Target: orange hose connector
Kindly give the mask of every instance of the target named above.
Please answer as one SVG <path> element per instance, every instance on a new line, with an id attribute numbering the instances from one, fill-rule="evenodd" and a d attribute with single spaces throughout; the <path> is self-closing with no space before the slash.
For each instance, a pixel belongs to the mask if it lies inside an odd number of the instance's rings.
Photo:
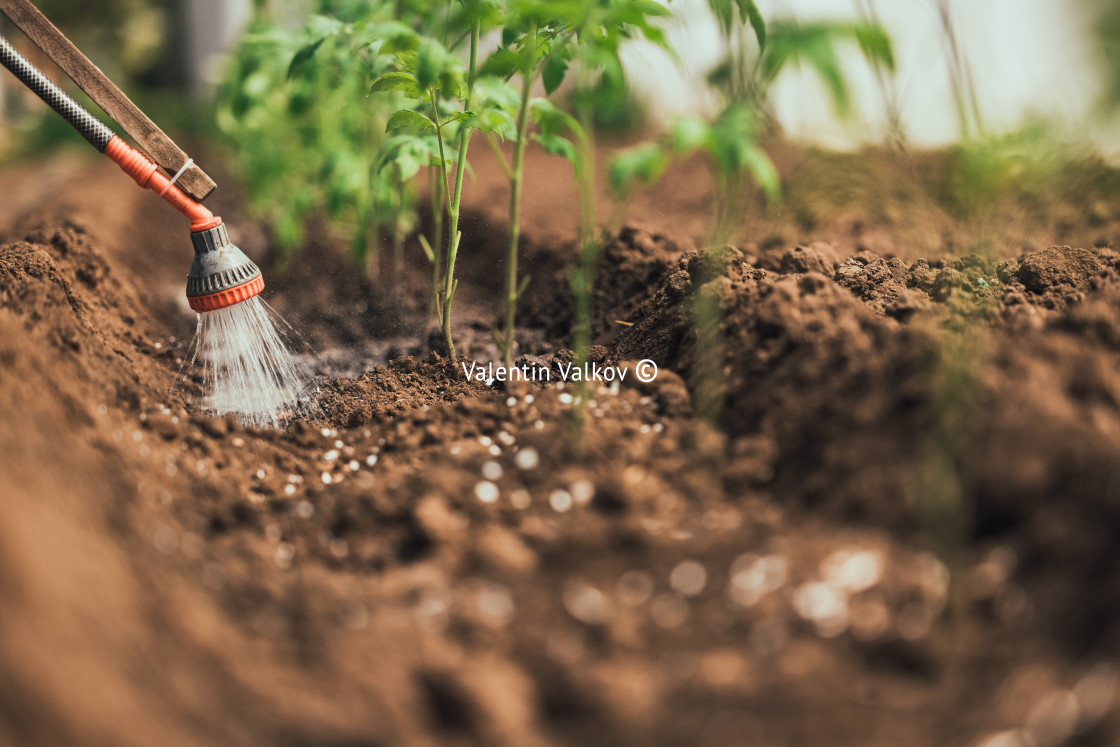
<path id="1" fill-rule="evenodd" d="M 194 200 L 175 185 L 171 183 L 171 179 L 158 170 L 158 166 L 141 153 L 127 144 L 119 136 L 113 135 L 104 151 L 127 174 L 136 181 L 139 186 L 150 189 L 155 192 L 190 220 L 192 233 L 214 228 L 222 223 L 221 218 L 216 216 L 208 209 Z"/>

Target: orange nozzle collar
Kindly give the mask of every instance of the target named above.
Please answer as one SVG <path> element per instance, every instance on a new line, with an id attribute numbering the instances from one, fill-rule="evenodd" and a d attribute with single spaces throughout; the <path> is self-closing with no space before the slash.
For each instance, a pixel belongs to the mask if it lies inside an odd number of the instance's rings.
<path id="1" fill-rule="evenodd" d="M 153 190 L 190 220 L 192 231 L 200 231 L 213 228 L 221 224 L 221 218 L 216 216 L 201 204 L 197 202 L 172 183 L 170 178 L 159 171 L 155 163 L 123 141 L 119 136 L 114 135 L 103 151 L 142 187 Z"/>
<path id="2" fill-rule="evenodd" d="M 192 310 L 199 312 L 213 311 L 239 303 L 260 294 L 264 287 L 264 280 L 262 274 L 240 285 L 221 291 L 201 296 L 188 297 L 188 301 Z"/>

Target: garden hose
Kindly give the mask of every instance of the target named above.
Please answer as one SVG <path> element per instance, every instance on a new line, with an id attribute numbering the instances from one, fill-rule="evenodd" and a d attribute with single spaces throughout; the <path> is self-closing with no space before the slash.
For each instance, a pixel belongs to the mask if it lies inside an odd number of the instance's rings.
<path id="1" fill-rule="evenodd" d="M 28 88 L 59 114 L 92 145 L 111 159 L 142 188 L 151 189 L 190 220 L 194 257 L 188 277 L 186 293 L 190 307 L 197 312 L 211 311 L 227 307 L 258 295 L 265 288 L 261 270 L 237 247 L 231 243 L 222 219 L 174 185 L 179 175 L 169 177 L 160 172 L 156 164 L 126 143 L 108 127 L 70 97 L 16 50 L 6 38 L 0 35 L 0 62 Z"/>

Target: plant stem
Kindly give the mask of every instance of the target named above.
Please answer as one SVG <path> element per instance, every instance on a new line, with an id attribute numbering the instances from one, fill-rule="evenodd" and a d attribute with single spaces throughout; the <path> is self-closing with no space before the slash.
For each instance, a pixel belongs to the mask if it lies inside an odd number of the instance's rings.
<path id="1" fill-rule="evenodd" d="M 429 172 L 432 220 L 432 239 L 429 243 L 431 247 L 436 248 L 442 245 L 443 225 L 443 213 L 444 207 L 441 190 L 437 181 L 440 177 L 438 168 L 429 167 Z M 438 304 L 438 297 L 440 285 L 441 267 L 441 258 L 437 249 L 431 258 L 432 272 L 432 291 L 429 310 L 432 315 L 439 319 Z M 445 178 L 442 183 L 446 184 Z"/>
<path id="2" fill-rule="evenodd" d="M 506 299 L 506 313 L 503 349 L 505 366 L 511 367 L 513 363 L 515 320 L 516 308 L 519 296 L 518 273 L 518 251 L 519 247 L 524 154 L 526 146 L 529 102 L 536 51 L 538 27 L 534 20 L 531 31 L 522 72 L 521 98 L 518 114 L 514 155 L 510 177 L 509 244 L 507 258 Z"/>
<path id="3" fill-rule="evenodd" d="M 449 233 L 441 325 L 450 361 L 453 366 L 457 361 L 452 337 L 451 318 L 451 303 L 455 289 L 454 270 L 459 241 L 459 232 L 458 228 L 463 179 L 466 168 L 468 147 L 472 128 L 465 122 L 460 126 L 459 137 L 460 141 L 459 158 L 456 168 L 454 196 L 449 200 Z M 464 100 L 464 111 L 470 110 L 477 65 L 477 53 L 481 21 L 475 21 L 471 31 L 471 36 L 467 94 Z"/>
<path id="4" fill-rule="evenodd" d="M 587 362 L 592 338 L 592 318 L 596 271 L 600 252 L 600 235 L 597 230 L 595 206 L 596 202 L 594 133 L 591 109 L 585 95 L 579 97 L 577 107 L 578 130 L 575 134 L 577 154 L 575 169 L 579 202 L 580 226 L 579 258 L 571 280 L 574 307 L 573 324 L 573 356 L 577 367 Z M 572 410 L 573 426 L 569 447 L 574 455 L 582 454 L 584 426 L 587 402 L 590 398 L 588 383 L 581 380 L 577 385 L 576 403 Z M 579 90 L 585 92 L 589 90 L 591 82 L 585 68 L 581 65 Z"/>

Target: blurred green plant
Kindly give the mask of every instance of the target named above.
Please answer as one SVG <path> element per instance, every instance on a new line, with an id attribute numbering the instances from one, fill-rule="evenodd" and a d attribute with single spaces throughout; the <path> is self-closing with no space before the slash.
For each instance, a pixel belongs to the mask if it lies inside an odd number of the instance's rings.
<path id="1" fill-rule="evenodd" d="M 386 223 L 397 236 L 411 228 L 410 198 L 394 188 L 400 176 L 374 168 L 392 106 L 386 101 L 363 105 L 370 80 L 389 64 L 378 57 L 369 29 L 381 23 L 393 23 L 391 3 L 365 3 L 360 20 L 314 14 L 303 28 L 289 30 L 277 25 L 268 11 L 260 13 L 241 42 L 217 97 L 217 124 L 233 149 L 234 159 L 247 186 L 253 212 L 273 228 L 275 245 L 286 254 L 303 242 L 310 222 L 320 216 L 326 216 L 349 240 L 354 258 L 378 272 L 380 234 Z M 337 3 L 322 2 L 319 9 L 336 9 Z"/>
<path id="2" fill-rule="evenodd" d="M 842 44 L 855 43 L 869 64 L 877 70 L 893 73 L 895 64 L 890 37 L 880 25 L 872 20 L 861 22 L 818 21 L 807 24 L 783 19 L 767 23 L 753 0 L 707 0 L 719 26 L 727 55 L 708 73 L 708 82 L 723 98 L 726 105 L 749 103 L 769 126 L 775 126 L 770 97 L 774 84 L 783 72 L 792 67 L 805 66 L 817 74 L 825 85 L 836 111 L 843 116 L 851 115 L 850 89 L 839 61 L 838 50 Z"/>
<path id="3" fill-rule="evenodd" d="M 620 152 L 611 162 L 608 172 L 612 193 L 624 200 L 637 186 L 658 181 L 670 161 L 702 152 L 715 184 L 714 209 L 704 247 L 714 260 L 703 266 L 719 267 L 718 257 L 743 223 L 743 206 L 753 184 L 761 188 L 771 203 L 780 200 L 781 187 L 778 172 L 761 146 L 762 138 L 777 125 L 770 108 L 770 91 L 784 70 L 802 63 L 817 73 L 824 82 L 836 111 L 844 117 L 851 113 L 851 95 L 836 53 L 839 43 L 856 42 L 870 65 L 893 73 L 894 57 L 890 38 L 878 24 L 822 22 L 800 24 L 789 21 L 767 23 L 753 0 L 707 0 L 721 30 L 726 55 L 708 75 L 708 82 L 723 100 L 723 110 L 711 121 L 686 116 L 673 123 L 665 137 Z M 693 370 L 696 411 L 701 418 L 716 422 L 722 413 L 722 342 L 719 338 L 721 312 L 717 293 L 695 293 L 693 318 L 698 340 Z M 716 278 L 704 269 L 693 281 L 698 289 Z"/>
<path id="4" fill-rule="evenodd" d="M 950 0 L 934 0 L 946 49 L 946 60 L 957 114 L 961 138 L 966 140 L 974 136 L 981 136 L 986 132 L 971 65 L 958 39 L 955 20 L 952 13 Z"/>
<path id="5" fill-rule="evenodd" d="M 1106 86 L 1102 99 L 1103 107 L 1110 113 L 1120 109 L 1120 5 L 1113 0 L 1089 0 L 1090 12 L 1094 19 L 1094 25 L 1098 49 L 1102 66 L 1106 76 Z"/>

